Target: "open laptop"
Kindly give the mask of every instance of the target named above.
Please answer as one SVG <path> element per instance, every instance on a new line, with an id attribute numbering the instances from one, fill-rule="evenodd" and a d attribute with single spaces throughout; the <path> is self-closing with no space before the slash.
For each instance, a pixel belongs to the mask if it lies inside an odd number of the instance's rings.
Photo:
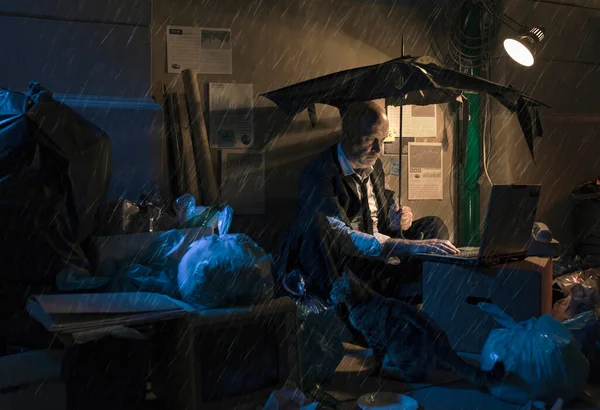
<path id="1" fill-rule="evenodd" d="M 518 260 L 526 257 L 536 214 L 541 189 L 541 185 L 493 185 L 481 237 L 480 247 L 458 248 L 461 252 L 455 255 L 423 254 L 418 254 L 418 258 L 424 260 L 430 260 L 448 263 L 490 266 L 511 260 Z"/>

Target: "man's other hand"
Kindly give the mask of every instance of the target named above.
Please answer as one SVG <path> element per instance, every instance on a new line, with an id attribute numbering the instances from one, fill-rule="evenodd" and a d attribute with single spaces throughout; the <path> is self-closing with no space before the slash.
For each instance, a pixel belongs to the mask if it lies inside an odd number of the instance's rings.
<path id="1" fill-rule="evenodd" d="M 411 241 L 413 240 L 391 239 L 385 243 L 385 250 L 388 255 L 392 255 L 400 257 L 408 255 L 412 255 L 420 253 L 432 253 L 446 255 L 451 255 L 458 254 L 459 250 L 450 242 L 446 240 L 434 239 Z"/>
<path id="2" fill-rule="evenodd" d="M 393 203 L 390 208 L 390 217 L 391 221 L 392 229 L 398 231 L 400 230 L 405 231 L 409 229 L 412 225 L 413 219 L 414 216 L 410 207 L 406 206 L 399 208 L 397 204 Z"/>
<path id="3" fill-rule="evenodd" d="M 411 246 L 412 250 L 411 254 L 420 253 L 424 253 L 449 254 L 451 255 L 460 253 L 459 251 L 449 240 L 431 239 L 427 240 L 411 241 L 412 242 Z"/>

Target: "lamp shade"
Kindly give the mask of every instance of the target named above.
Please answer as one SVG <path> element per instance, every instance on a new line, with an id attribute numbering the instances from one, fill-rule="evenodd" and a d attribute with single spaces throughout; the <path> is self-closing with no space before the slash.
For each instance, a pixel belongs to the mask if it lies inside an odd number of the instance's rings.
<path id="1" fill-rule="evenodd" d="M 504 46 L 505 50 L 510 57 L 518 63 L 524 66 L 532 66 L 534 63 L 534 59 L 536 52 L 536 45 L 544 39 L 544 34 L 543 29 L 534 26 L 527 34 L 505 39 L 504 42 Z"/>

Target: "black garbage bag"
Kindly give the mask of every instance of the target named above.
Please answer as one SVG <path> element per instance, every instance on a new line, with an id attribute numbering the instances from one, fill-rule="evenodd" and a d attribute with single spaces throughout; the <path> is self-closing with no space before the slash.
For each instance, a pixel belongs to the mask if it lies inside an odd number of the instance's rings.
<path id="1" fill-rule="evenodd" d="M 302 378 L 305 387 L 315 387 L 320 383 L 324 382 L 331 378 L 344 357 L 345 353 L 343 342 L 351 343 L 353 336 L 342 320 L 337 314 L 334 307 L 327 306 L 327 302 L 323 301 L 318 297 L 310 294 L 306 291 L 304 277 L 298 269 L 283 275 L 281 283 L 282 287 L 285 291 L 297 304 L 298 321 L 299 325 L 298 334 L 298 339 L 300 355 L 300 367 L 302 371 Z"/>
<path id="2" fill-rule="evenodd" d="M 97 209 L 104 199 L 110 179 L 110 142 L 106 134 L 65 105 L 56 100 L 37 83 L 31 83 L 29 95 L 0 89 L 0 232 L 0 253 L 1 281 L 0 298 L 3 308 L 12 309 L 23 303 L 28 293 L 55 287 L 56 276 L 64 267 L 88 268 L 88 263 L 80 245 L 94 231 Z"/>

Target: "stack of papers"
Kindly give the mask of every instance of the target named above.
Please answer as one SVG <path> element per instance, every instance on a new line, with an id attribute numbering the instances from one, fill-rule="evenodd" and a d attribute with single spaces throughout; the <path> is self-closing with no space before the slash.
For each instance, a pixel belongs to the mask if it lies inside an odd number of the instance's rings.
<path id="1" fill-rule="evenodd" d="M 122 327 L 149 324 L 157 321 L 181 317 L 194 310 L 189 305 L 171 298 L 165 295 L 146 292 L 137 292 L 135 293 L 105 293 L 41 295 L 35 296 L 28 302 L 27 309 L 30 315 L 41 323 L 50 331 L 56 333 L 75 333 L 117 326 Z"/>

